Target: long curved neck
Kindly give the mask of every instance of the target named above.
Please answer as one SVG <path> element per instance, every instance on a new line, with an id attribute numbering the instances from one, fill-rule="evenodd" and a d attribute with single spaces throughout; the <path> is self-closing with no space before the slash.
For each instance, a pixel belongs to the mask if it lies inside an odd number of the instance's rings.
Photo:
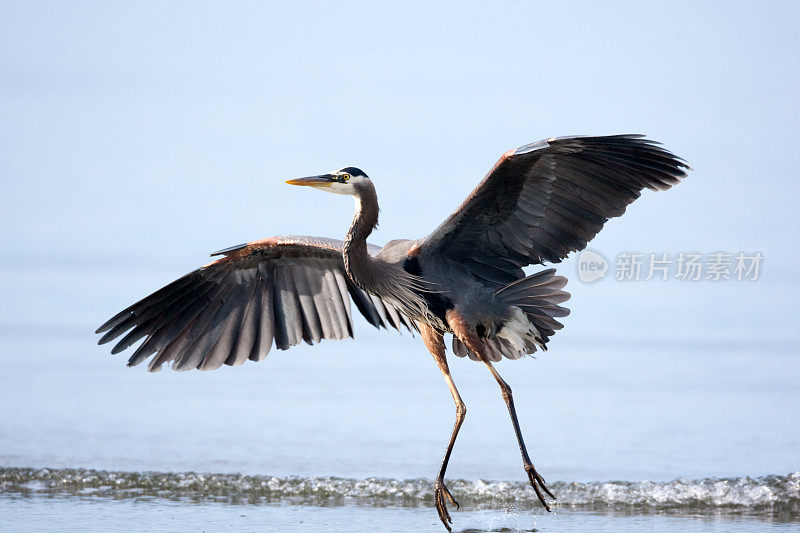
<path id="1" fill-rule="evenodd" d="M 352 222 L 345 238 L 343 256 L 345 269 L 351 280 L 364 289 L 368 290 L 372 288 L 375 269 L 372 258 L 368 251 L 366 239 L 377 226 L 379 209 L 376 191 L 371 182 L 367 182 L 363 187 L 359 188 L 355 197 L 356 211 Z"/>
<path id="2" fill-rule="evenodd" d="M 425 290 L 424 282 L 400 268 L 394 268 L 381 260 L 373 258 L 369 253 L 366 239 L 377 226 L 379 209 L 376 192 L 371 182 L 367 182 L 356 191 L 356 212 L 350 227 L 345 237 L 343 255 L 344 264 L 347 275 L 355 284 L 365 291 L 379 296 L 382 300 L 412 319 L 429 321 L 438 319 L 428 312 L 427 303 L 419 294 L 419 290 Z"/>

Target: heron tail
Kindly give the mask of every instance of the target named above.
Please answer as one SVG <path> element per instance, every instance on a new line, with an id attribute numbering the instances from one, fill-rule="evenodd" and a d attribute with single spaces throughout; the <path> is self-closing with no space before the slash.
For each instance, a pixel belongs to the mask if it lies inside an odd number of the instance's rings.
<path id="1" fill-rule="evenodd" d="M 512 317 L 498 333 L 488 338 L 482 339 L 484 356 L 495 363 L 504 357 L 516 360 L 526 353 L 534 353 L 537 347 L 546 350 L 546 344 L 555 331 L 563 328 L 562 324 L 555 319 L 569 315 L 569 309 L 558 305 L 570 299 L 570 294 L 562 289 L 567 284 L 567 278 L 555 275 L 555 269 L 549 269 L 515 281 L 496 291 L 495 297 L 516 308 Z M 453 341 L 453 351 L 458 356 L 480 361 L 482 359 L 454 336 Z"/>
<path id="2" fill-rule="evenodd" d="M 516 306 L 524 312 L 531 324 L 535 327 L 541 338 L 542 348 L 546 349 L 544 345 L 555 332 L 564 327 L 556 318 L 568 316 L 570 310 L 559 305 L 570 298 L 570 294 L 562 289 L 568 281 L 565 277 L 555 275 L 555 269 L 548 269 L 527 277 L 517 280 L 495 292 L 495 297 L 504 301 L 512 306 Z"/>

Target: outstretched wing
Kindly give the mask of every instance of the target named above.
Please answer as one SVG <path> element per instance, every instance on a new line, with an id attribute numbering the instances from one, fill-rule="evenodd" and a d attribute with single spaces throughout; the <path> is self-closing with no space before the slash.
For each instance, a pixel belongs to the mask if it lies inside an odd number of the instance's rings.
<path id="1" fill-rule="evenodd" d="M 175 370 L 213 370 L 224 364 L 239 365 L 248 359 L 258 361 L 266 358 L 274 339 L 275 347 L 284 350 L 303 341 L 312 344 L 324 339 L 341 339 L 353 336 L 350 297 L 371 324 L 377 327 L 417 328 L 414 322 L 378 297 L 365 292 L 353 284 L 345 274 L 342 256 L 343 243 L 339 240 L 309 237 L 274 237 L 229 248 L 213 254 L 225 256 L 180 278 L 117 314 L 99 328 L 96 333 L 105 333 L 98 344 L 104 344 L 129 331 L 111 350 L 114 355 L 144 338 L 143 342 L 130 357 L 128 366 L 137 365 L 155 353 L 149 365 L 149 371 L 159 371 L 163 363 L 173 361 Z M 377 253 L 379 247 L 371 246 L 370 253 Z"/>
<path id="2" fill-rule="evenodd" d="M 432 257 L 439 254 L 468 265 L 476 276 L 493 283 L 506 284 L 522 276 L 521 267 L 532 263 L 559 262 L 571 252 L 583 249 L 609 218 L 622 215 L 629 204 L 639 197 L 642 189 L 665 190 L 679 182 L 689 168 L 682 160 L 641 135 L 618 135 L 599 137 L 574 137 L 552 138 L 527 145 L 505 153 L 484 179 L 459 208 L 432 233 L 420 242 L 416 254 Z"/>

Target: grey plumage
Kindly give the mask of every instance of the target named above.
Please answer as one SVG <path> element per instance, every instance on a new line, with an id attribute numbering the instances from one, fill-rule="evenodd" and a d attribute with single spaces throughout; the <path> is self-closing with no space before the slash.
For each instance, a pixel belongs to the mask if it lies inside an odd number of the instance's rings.
<path id="1" fill-rule="evenodd" d="M 344 241 L 310 237 L 274 237 L 223 249 L 211 255 L 223 257 L 175 281 L 112 317 L 98 329 L 101 344 L 121 338 L 111 350 L 115 354 L 141 342 L 127 362 L 131 367 L 151 358 L 148 368 L 154 372 L 170 361 L 174 370 L 211 369 L 265 359 L 273 344 L 282 351 L 302 342 L 311 343 L 354 336 L 351 302 L 373 327 L 418 330 L 444 376 L 456 405 L 456 423 L 434 486 L 434 502 L 444 527 L 451 529 L 447 502 L 458 505 L 443 482 L 446 467 L 466 410 L 450 374 L 442 335 L 453 334 L 452 352 L 485 364 L 499 384 L 512 421 L 528 479 L 543 507 L 550 509 L 543 495 L 553 496 L 531 462 L 519 426 L 510 388 L 491 363 L 543 350 L 570 311 L 561 305 L 569 299 L 565 277 L 557 276 L 551 267 L 526 277 L 523 266 L 562 261 L 570 252 L 583 249 L 610 218 L 620 216 L 645 188 L 663 191 L 680 182 L 689 167 L 682 160 L 641 135 L 550 138 L 506 152 L 462 205 L 428 236 L 417 240 L 396 240 L 379 249 L 365 241 L 377 225 L 379 208 L 375 188 L 368 176 L 353 166 L 335 172 L 287 182 L 355 197 L 357 210 Z"/>
<path id="2" fill-rule="evenodd" d="M 362 200 L 346 241 L 304 237 L 278 237 L 270 249 L 266 240 L 230 247 L 211 254 L 225 257 L 174 282 L 111 319 L 97 332 L 106 332 L 99 343 L 108 342 L 127 332 L 111 351 L 116 354 L 146 338 L 128 362 L 134 366 L 155 353 L 150 369 L 158 369 L 163 362 L 176 361 L 175 369 L 211 368 L 243 361 L 244 346 L 239 346 L 237 328 L 245 328 L 244 344 L 268 351 L 267 336 L 274 336 L 275 347 L 284 350 L 303 341 L 310 343 L 353 336 L 349 297 L 369 322 L 380 327 L 415 328 L 414 320 L 425 320 L 446 331 L 443 317 L 430 313 L 424 293 L 435 293 L 456 305 L 463 302 L 474 315 L 476 306 L 494 312 L 492 294 L 525 276 L 521 268 L 532 263 L 559 262 L 571 251 L 582 249 L 609 218 L 621 215 L 643 188 L 666 189 L 678 182 L 688 166 L 654 142 L 634 134 L 602 137 L 566 137 L 529 144 L 505 153 L 465 202 L 431 234 L 417 241 L 393 241 L 381 250 L 364 242 L 377 223 L 377 199 L 371 184 L 357 190 Z M 521 306 L 547 340 L 561 325 L 556 319 L 564 315 L 562 304 L 567 293 L 560 292 L 555 302 L 549 294 L 537 299 L 532 292 Z M 499 353 L 513 359 L 521 355 L 502 342 L 486 339 L 494 358 Z M 411 249 L 423 276 L 411 276 L 404 267 Z M 224 347 L 241 355 L 223 357 Z M 456 355 L 469 355 L 469 350 L 460 345 Z M 238 288 L 240 284 L 259 289 L 249 292 Z M 250 359 L 263 359 L 259 352 L 250 354 Z M 366 263 L 365 256 L 381 259 Z M 351 256 L 360 260 L 350 265 Z"/>
<path id="3" fill-rule="evenodd" d="M 99 340 L 101 344 L 109 342 L 130 330 L 111 351 L 117 353 L 146 338 L 129 360 L 129 366 L 137 365 L 155 354 L 150 366 L 151 371 L 158 371 L 163 363 L 173 361 L 175 370 L 213 370 L 221 366 L 242 364 L 246 359 L 261 360 L 266 356 L 274 339 L 276 348 L 285 349 L 304 341 L 312 345 L 324 339 L 339 340 L 353 335 L 350 296 L 368 321 L 374 326 L 413 329 L 415 324 L 377 296 L 367 294 L 346 278 L 342 256 L 344 243 L 338 240 L 303 237 L 276 237 L 220 251 L 225 257 L 187 275 L 120 312 L 100 327 L 98 333 L 108 332 Z M 378 247 L 369 247 L 375 253 Z"/>
<path id="4" fill-rule="evenodd" d="M 529 144 L 506 153 L 458 209 L 419 244 L 420 256 L 435 260 L 442 256 L 465 264 L 477 276 L 489 282 L 511 281 L 522 276 L 521 267 L 534 263 L 559 262 L 570 252 L 582 249 L 597 234 L 608 219 L 622 215 L 629 204 L 639 197 L 641 189 L 664 190 L 678 183 L 689 168 L 683 161 L 641 135 L 619 135 L 602 137 L 565 137 Z"/>

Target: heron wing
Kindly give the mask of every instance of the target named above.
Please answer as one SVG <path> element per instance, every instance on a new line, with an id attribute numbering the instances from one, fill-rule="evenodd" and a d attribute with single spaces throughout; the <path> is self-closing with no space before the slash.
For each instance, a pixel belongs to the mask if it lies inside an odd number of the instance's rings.
<path id="1" fill-rule="evenodd" d="M 154 355 L 149 365 L 149 371 L 159 371 L 163 363 L 174 361 L 173 368 L 177 370 L 214 370 L 223 364 L 238 365 L 248 360 L 259 361 L 265 358 L 273 344 L 282 351 L 303 341 L 313 345 L 323 339 L 341 339 L 354 336 L 350 298 L 369 322 L 376 327 L 416 328 L 415 323 L 388 303 L 364 291 L 351 282 L 345 273 L 342 256 L 343 243 L 339 240 L 309 237 L 273 237 L 237 246 L 214 253 L 223 257 L 178 279 L 115 315 L 98 329 L 96 333 L 105 333 L 98 344 L 107 343 L 128 332 L 112 349 L 113 354 L 123 351 L 140 340 L 145 339 L 130 357 L 127 365 L 134 366 Z M 378 247 L 370 246 L 370 253 L 377 253 Z"/>
<path id="2" fill-rule="evenodd" d="M 492 283 L 506 284 L 522 276 L 521 266 L 547 261 L 559 262 L 571 252 L 583 249 L 609 218 L 620 216 L 644 189 L 665 190 L 678 183 L 689 168 L 682 160 L 641 135 L 616 135 L 599 137 L 573 137 L 553 138 L 526 145 L 505 153 L 460 207 L 433 232 L 421 241 L 415 253 L 428 257 L 440 254 L 468 265 L 476 276 Z"/>

